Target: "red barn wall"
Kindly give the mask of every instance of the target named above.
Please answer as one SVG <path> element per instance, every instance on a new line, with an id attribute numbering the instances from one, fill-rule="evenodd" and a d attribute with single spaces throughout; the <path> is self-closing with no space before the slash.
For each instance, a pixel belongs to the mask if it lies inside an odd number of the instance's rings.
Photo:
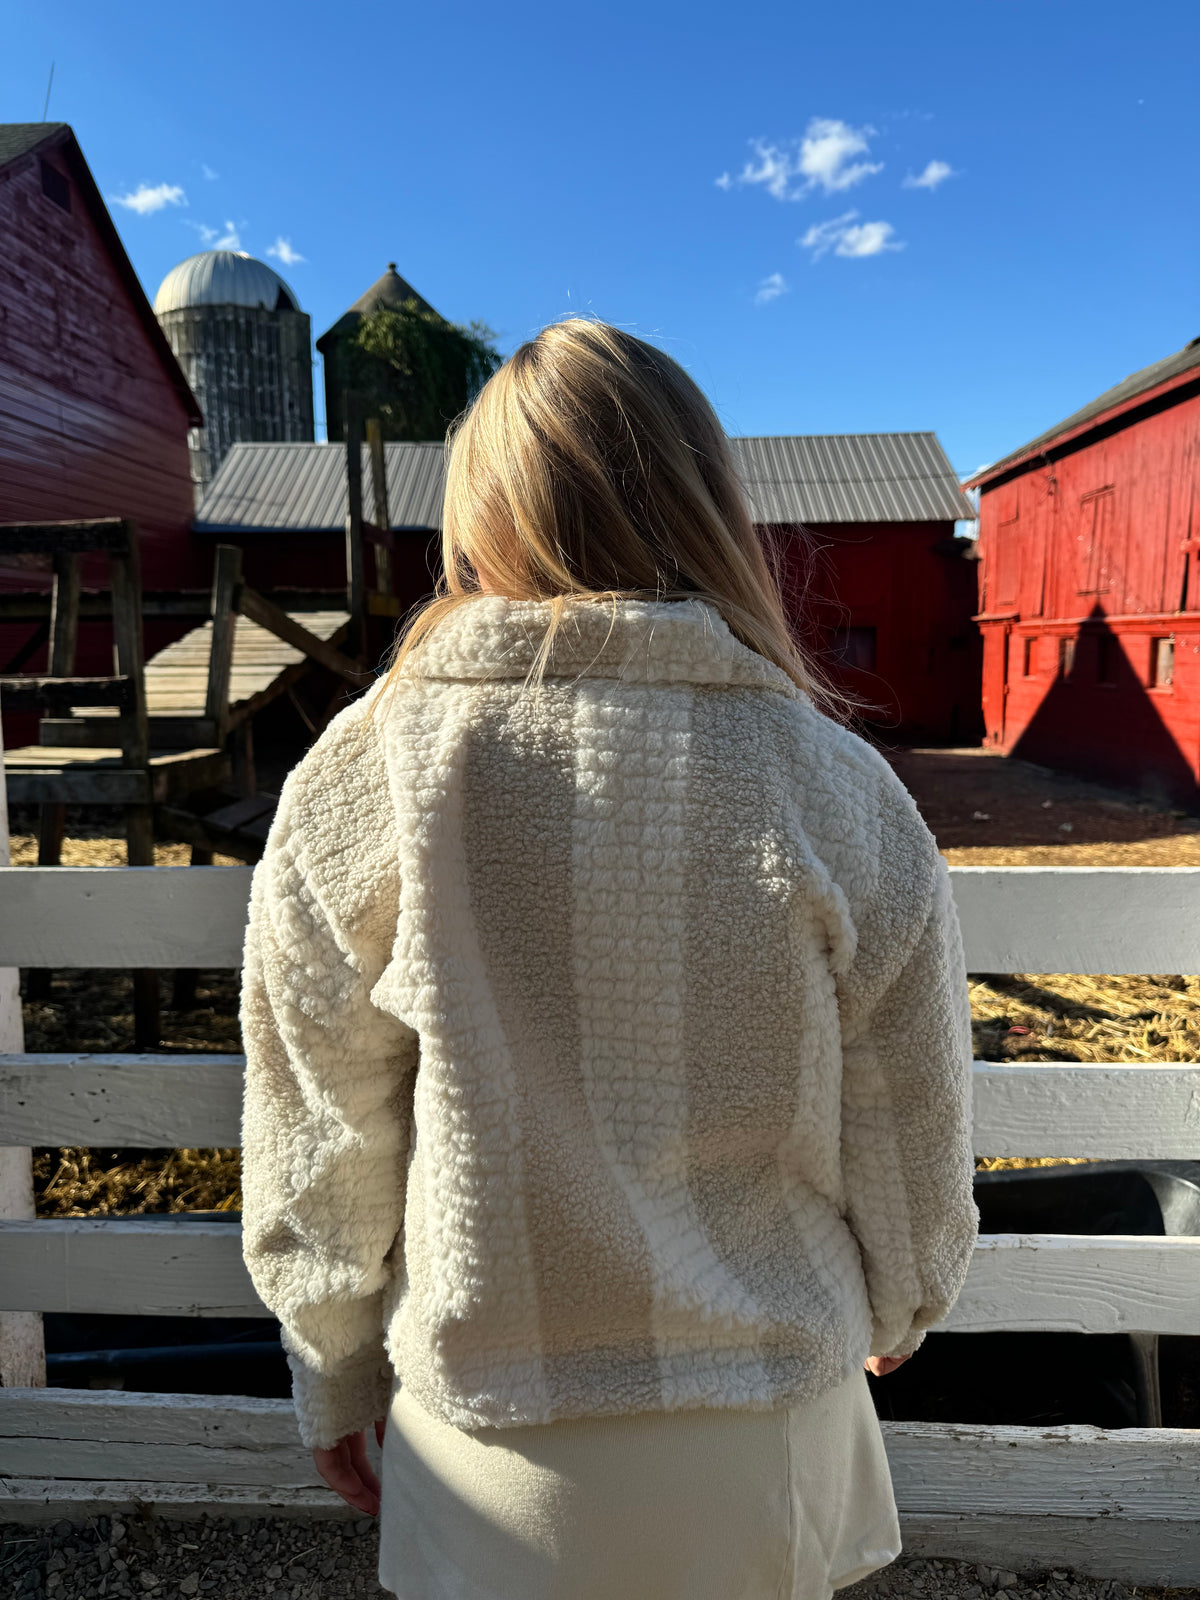
<path id="1" fill-rule="evenodd" d="M 1003 751 L 1191 804 L 1200 800 L 1200 492 L 1200 396 L 1192 396 L 1049 463 L 1041 462 L 996 487 L 982 489 L 980 510 L 981 626 L 985 638 L 983 700 L 987 741 Z M 1161 664 L 1160 639 L 1172 641 L 1173 682 L 1157 681 L 1152 659 Z"/>
<path id="2" fill-rule="evenodd" d="M 834 679 L 862 703 L 861 717 L 889 737 L 973 744 L 980 738 L 980 639 L 973 617 L 977 607 L 977 562 L 964 558 L 962 542 L 954 540 L 953 522 L 808 525 L 806 536 L 785 529 L 789 604 L 800 623 L 800 632 L 815 649 L 836 651 L 846 640 L 845 630 L 874 630 L 875 662 L 873 669 L 826 660 Z"/>
<path id="3" fill-rule="evenodd" d="M 211 555 L 189 534 L 193 505 L 187 445 L 188 417 L 183 398 L 159 356 L 59 150 L 47 157 L 70 183 L 71 211 L 67 212 L 44 195 L 38 155 L 18 159 L 0 173 L 0 450 L 0 522 L 122 516 L 134 519 L 140 529 L 143 585 L 151 589 L 206 588 L 211 580 Z M 107 671 L 111 637 L 106 626 L 84 624 L 80 633 L 79 670 Z M 0 626 L 0 665 L 30 634 L 29 624 Z M 9 568 L 0 572 L 0 587 L 7 590 L 41 587 L 44 579 Z M 153 650 L 182 631 L 180 625 L 148 624 L 147 647 Z M 84 564 L 84 585 L 107 585 L 106 561 L 92 556 Z M 33 721 L 23 717 L 10 723 L 10 739 L 29 739 Z M 44 651 L 25 664 L 28 671 L 44 664 Z"/>

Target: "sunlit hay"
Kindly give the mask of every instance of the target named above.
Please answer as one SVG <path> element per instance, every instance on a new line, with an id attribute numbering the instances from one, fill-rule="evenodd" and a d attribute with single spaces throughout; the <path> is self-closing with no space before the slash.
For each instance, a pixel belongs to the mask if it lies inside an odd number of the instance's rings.
<path id="1" fill-rule="evenodd" d="M 60 854 L 60 864 L 66 866 L 125 866 L 127 862 L 127 849 L 124 837 L 97 836 L 64 838 Z M 13 833 L 9 835 L 10 864 L 14 866 L 31 866 L 37 864 L 38 844 L 36 836 L 29 833 Z M 155 865 L 190 865 L 192 847 L 185 843 L 157 841 L 154 847 Z M 242 865 L 237 858 L 214 853 L 213 865 Z"/>
<path id="2" fill-rule="evenodd" d="M 978 975 L 970 983 L 975 1058 L 995 1062 L 1167 1063 L 1200 1061 L 1200 978 L 1174 975 L 1090 976 L 1055 974 Z M 977 1170 L 992 1171 L 1077 1163 L 1080 1158 L 987 1158 L 976 1161 Z"/>
<path id="3" fill-rule="evenodd" d="M 947 848 L 942 851 L 951 866 L 1200 866 L 1200 834 L 1189 833 L 1132 841 L 1012 846 L 964 846 Z"/>
<path id="4" fill-rule="evenodd" d="M 33 1159 L 36 1214 L 40 1217 L 129 1216 L 148 1213 L 240 1210 L 241 1157 L 239 1149 L 190 1149 L 151 1152 L 77 1148 L 35 1150 Z"/>

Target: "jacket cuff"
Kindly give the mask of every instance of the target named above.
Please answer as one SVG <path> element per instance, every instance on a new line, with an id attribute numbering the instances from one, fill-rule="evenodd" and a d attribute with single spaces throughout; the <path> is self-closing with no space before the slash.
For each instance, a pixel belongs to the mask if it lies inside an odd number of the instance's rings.
<path id="1" fill-rule="evenodd" d="M 923 1329 L 917 1332 L 910 1331 L 900 1343 L 885 1344 L 886 1337 L 877 1325 L 869 1353 L 871 1356 L 902 1357 L 911 1356 L 923 1343 L 928 1330 Z"/>
<path id="2" fill-rule="evenodd" d="M 331 1448 L 346 1436 L 371 1427 L 388 1413 L 395 1379 L 395 1374 L 383 1346 L 368 1346 L 331 1373 L 322 1373 L 307 1365 L 288 1350 L 287 1358 L 292 1377 L 294 1406 L 301 1440 L 307 1448 Z"/>

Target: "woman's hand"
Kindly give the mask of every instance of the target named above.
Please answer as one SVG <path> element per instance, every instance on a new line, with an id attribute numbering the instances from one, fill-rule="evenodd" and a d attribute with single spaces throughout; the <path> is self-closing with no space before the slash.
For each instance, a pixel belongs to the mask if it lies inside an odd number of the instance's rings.
<path id="1" fill-rule="evenodd" d="M 866 1358 L 865 1367 L 868 1372 L 877 1377 L 888 1375 L 909 1360 L 909 1355 L 895 1357 L 889 1356 L 873 1356 Z"/>
<path id="2" fill-rule="evenodd" d="M 380 1483 L 367 1458 L 365 1429 L 343 1437 L 334 1447 L 313 1449 L 313 1458 L 319 1474 L 326 1484 L 351 1506 L 367 1515 L 378 1516 L 380 1501 Z M 382 1446 L 386 1419 L 379 1419 L 374 1424 L 377 1443 Z"/>

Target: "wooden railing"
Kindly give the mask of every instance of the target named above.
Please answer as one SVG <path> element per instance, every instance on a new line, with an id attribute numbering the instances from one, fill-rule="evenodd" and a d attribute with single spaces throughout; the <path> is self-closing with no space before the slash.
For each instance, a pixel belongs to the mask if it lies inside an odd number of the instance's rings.
<path id="1" fill-rule="evenodd" d="M 1103 1577 L 1180 1586 L 1200 1582 L 1200 1431 L 1168 1428 L 1023 1428 L 886 1422 L 884 1428 L 908 1552 L 966 1557 L 1010 1568 L 1068 1565 Z M 148 1500 L 166 1507 L 336 1509 L 297 1439 L 287 1401 L 22 1388 L 0 1391 L 0 1497 L 17 1515 L 51 1506 Z M 952 874 L 971 971 L 1200 972 L 1200 869 L 958 868 Z M 240 963 L 250 875 L 247 868 L 60 869 L 0 869 L 0 966 L 233 968 Z M 237 1225 L 183 1217 L 172 1223 L 137 1219 L 0 1220 L 0 1311 L 142 1312 L 203 1317 L 265 1315 L 242 1264 Z M 943 1328 L 952 1331 L 1049 1330 L 1200 1335 L 1200 1237 L 1007 1235 L 982 1236 L 963 1294 Z M 231 1055 L 10 1055 L 0 1057 L 0 1145 L 230 1146 L 238 1144 L 243 1058 Z M 980 1155 L 1200 1159 L 1200 1065 L 979 1064 L 975 1065 L 974 1144 Z"/>

